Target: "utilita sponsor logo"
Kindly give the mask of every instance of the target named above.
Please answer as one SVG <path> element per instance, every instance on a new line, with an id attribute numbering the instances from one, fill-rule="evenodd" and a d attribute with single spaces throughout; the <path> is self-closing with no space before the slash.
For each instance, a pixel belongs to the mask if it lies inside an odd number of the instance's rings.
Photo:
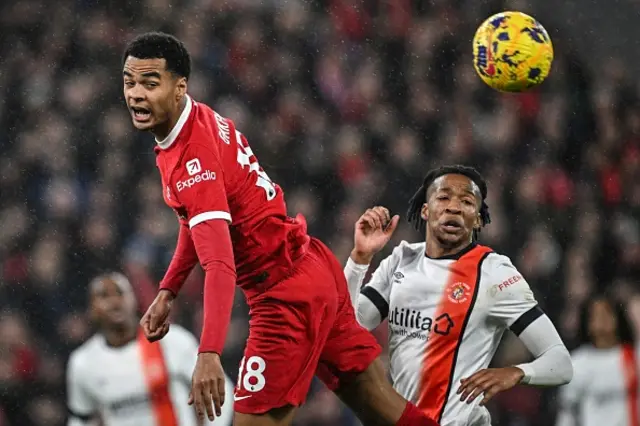
<path id="1" fill-rule="evenodd" d="M 390 325 L 398 326 L 410 329 L 418 330 L 424 332 L 434 332 L 441 335 L 448 335 L 455 324 L 448 313 L 444 313 L 435 318 L 431 318 L 423 315 L 420 311 L 404 308 L 399 308 L 396 306 L 389 314 L 388 320 Z"/>
<path id="2" fill-rule="evenodd" d="M 199 174 L 193 176 L 183 181 L 178 181 L 176 186 L 178 193 L 197 184 L 204 181 L 216 180 L 216 173 L 209 170 L 205 170 L 205 171 Z"/>

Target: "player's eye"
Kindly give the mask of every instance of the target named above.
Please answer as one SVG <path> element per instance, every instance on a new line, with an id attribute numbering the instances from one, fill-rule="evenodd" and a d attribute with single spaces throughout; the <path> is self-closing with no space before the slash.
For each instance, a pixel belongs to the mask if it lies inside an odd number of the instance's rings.
<path id="1" fill-rule="evenodd" d="M 150 89 L 154 88 L 158 86 L 158 83 L 154 82 L 147 82 L 146 84 L 145 82 L 145 87 L 149 88 Z"/>
<path id="2" fill-rule="evenodd" d="M 135 86 L 135 82 L 131 81 L 125 81 L 124 85 L 130 88 Z"/>
<path id="3" fill-rule="evenodd" d="M 462 200 L 463 204 L 468 205 L 466 206 L 470 206 L 474 204 L 471 200 L 465 199 L 466 200 Z"/>
<path id="4" fill-rule="evenodd" d="M 438 200 L 442 200 L 442 201 L 450 199 L 449 198 L 449 197 L 445 195 L 441 195 L 436 198 Z"/>

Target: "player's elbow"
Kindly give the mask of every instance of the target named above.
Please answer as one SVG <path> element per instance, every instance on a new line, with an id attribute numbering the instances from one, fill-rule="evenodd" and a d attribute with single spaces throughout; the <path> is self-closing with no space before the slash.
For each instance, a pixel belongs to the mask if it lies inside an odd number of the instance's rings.
<path id="1" fill-rule="evenodd" d="M 570 354 L 565 346 L 563 345 L 558 357 L 558 377 L 559 385 L 565 385 L 571 382 L 573 378 L 574 373 L 574 369 L 572 360 Z"/>

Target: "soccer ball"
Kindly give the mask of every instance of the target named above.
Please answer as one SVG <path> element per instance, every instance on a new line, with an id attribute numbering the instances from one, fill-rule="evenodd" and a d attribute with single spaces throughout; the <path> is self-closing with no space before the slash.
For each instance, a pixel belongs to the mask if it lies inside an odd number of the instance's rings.
<path id="1" fill-rule="evenodd" d="M 482 80 L 491 87 L 497 90 L 505 92 L 521 92 L 538 85 L 544 81 L 549 73 L 553 59 L 553 48 L 549 35 L 542 25 L 533 18 L 521 12 L 507 11 L 492 16 L 482 23 L 476 32 L 473 42 L 474 68 Z"/>

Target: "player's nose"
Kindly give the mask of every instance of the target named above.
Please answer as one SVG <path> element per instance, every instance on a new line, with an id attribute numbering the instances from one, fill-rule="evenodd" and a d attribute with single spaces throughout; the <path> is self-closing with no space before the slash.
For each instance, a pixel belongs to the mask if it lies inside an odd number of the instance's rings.
<path id="1" fill-rule="evenodd" d="M 459 214 L 461 211 L 461 206 L 459 202 L 452 200 L 447 204 L 445 211 L 450 214 Z"/>

